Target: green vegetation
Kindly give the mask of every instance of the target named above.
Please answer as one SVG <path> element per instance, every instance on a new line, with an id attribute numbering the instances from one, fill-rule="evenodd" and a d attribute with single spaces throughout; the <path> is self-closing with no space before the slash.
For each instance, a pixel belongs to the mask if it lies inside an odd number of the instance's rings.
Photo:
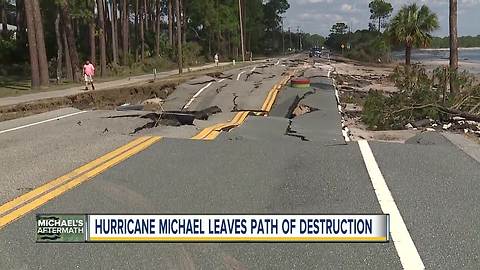
<path id="1" fill-rule="evenodd" d="M 405 48 L 405 61 L 406 65 L 410 65 L 412 47 L 427 47 L 431 42 L 432 37 L 431 37 L 430 33 L 439 28 L 439 24 L 437 15 L 431 12 L 428 6 L 424 5 L 420 7 L 415 4 L 412 4 L 408 6 L 404 6 L 392 20 L 388 31 L 388 35 L 394 44 L 402 44 Z"/>
<path id="2" fill-rule="evenodd" d="M 365 102 L 362 119 L 370 129 L 378 130 L 391 129 L 402 129 L 406 124 L 428 118 L 436 121 L 440 121 L 452 116 L 460 116 L 468 119 L 480 121 L 480 86 L 471 75 L 465 72 L 459 73 L 452 72 L 441 67 L 436 69 L 430 76 L 423 67 L 418 65 L 402 66 L 396 67 L 391 77 L 399 91 L 398 92 L 387 95 L 377 91 L 370 91 Z M 451 75 L 460 88 L 460 94 L 454 95 L 448 92 L 448 83 Z"/>
<path id="3" fill-rule="evenodd" d="M 478 36 L 463 36 L 458 38 L 459 43 L 459 47 L 465 48 L 480 47 L 480 35 L 476 35 Z M 450 44 L 448 43 L 450 42 L 449 37 L 433 37 L 432 40 L 430 48 L 449 48 Z"/>
<path id="4" fill-rule="evenodd" d="M 393 18 L 387 23 L 386 21 L 390 16 L 393 10 L 391 4 L 383 0 L 373 0 L 369 5 L 371 15 L 370 19 L 376 21 L 377 25 L 370 23 L 369 30 L 358 30 L 353 33 L 349 31 L 349 26 L 342 22 L 339 22 L 332 26 L 331 33 L 326 40 L 325 44 L 334 51 L 341 52 L 347 57 L 362 61 L 378 62 L 376 61 L 386 62 L 390 61 L 390 53 L 392 48 L 405 47 L 405 59 L 407 66 L 410 62 L 412 49 L 416 47 L 426 47 L 433 43 L 431 33 L 439 27 L 437 15 L 431 12 L 429 8 L 425 5 L 420 6 L 413 4 L 407 6 L 403 6 Z M 380 30 L 386 26 L 386 30 L 383 34 Z"/>
<path id="5" fill-rule="evenodd" d="M 390 62 L 390 44 L 387 42 L 382 33 L 375 31 L 359 30 L 354 33 L 352 33 L 350 39 L 351 49 L 346 52 L 344 56 L 361 61 L 370 62 Z"/>
<path id="6" fill-rule="evenodd" d="M 4 76 L 4 82 L 13 78 L 32 79 L 32 87 L 48 86 L 51 79 L 56 78 L 58 82 L 81 80 L 83 62 L 88 59 L 96 64 L 98 76 L 107 77 L 138 73 L 171 68 L 178 58 L 182 58 L 181 62 L 186 68 L 212 60 L 214 54 L 218 52 L 221 61 L 242 60 L 240 30 L 240 15 L 243 19 L 244 43 L 247 57 L 281 53 L 289 48 L 296 48 L 300 46 L 298 40 L 302 38 L 304 47 L 323 44 L 323 38 L 317 35 L 286 32 L 283 28 L 282 16 L 290 6 L 287 0 L 197 0 L 193 1 L 177 0 L 0 0 L 0 14 L 7 14 L 0 17 L 0 22 L 16 27 L 15 31 L 0 28 L 0 76 Z"/>
<path id="7" fill-rule="evenodd" d="M 382 26 L 385 26 L 385 20 L 390 17 L 391 13 L 392 13 L 393 9 L 392 5 L 388 2 L 386 2 L 383 0 L 375 0 L 371 2 L 370 2 L 369 6 L 371 15 L 370 18 L 372 20 L 378 20 L 378 27 L 377 29 L 380 33 L 381 31 Z"/>
<path id="8" fill-rule="evenodd" d="M 330 33 L 325 42 L 325 46 L 326 45 L 331 49 L 335 51 L 343 51 L 347 45 L 349 41 L 350 36 L 349 29 L 348 25 L 342 22 L 339 22 L 332 26 Z"/>

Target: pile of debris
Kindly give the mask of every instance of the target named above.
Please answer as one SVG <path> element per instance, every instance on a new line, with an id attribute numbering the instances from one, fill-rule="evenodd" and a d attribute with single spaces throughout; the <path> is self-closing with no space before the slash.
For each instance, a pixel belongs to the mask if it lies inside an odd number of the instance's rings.
<path id="1" fill-rule="evenodd" d="M 437 121 L 433 119 L 427 118 L 429 119 L 423 119 L 412 123 L 408 123 L 405 127 L 407 129 L 414 130 L 437 131 L 445 130 L 446 131 L 458 132 L 462 132 L 466 134 L 474 134 L 480 137 L 480 122 L 466 119 L 462 117 L 456 116 L 447 121 Z"/>
<path id="2" fill-rule="evenodd" d="M 391 77 L 399 91 L 390 93 L 375 91 L 370 91 L 365 101 L 362 119 L 371 129 L 378 130 L 410 128 L 422 128 L 427 127 L 432 130 L 439 129 L 455 131 L 460 130 L 464 132 L 478 134 L 478 123 L 480 123 L 480 85 L 474 81 L 468 73 L 461 73 L 453 75 L 439 68 L 430 74 L 421 66 L 413 65 L 409 67 L 401 66 L 397 67 Z M 455 95 L 448 90 L 450 76 L 454 76 L 460 91 Z"/>
<path id="3" fill-rule="evenodd" d="M 292 113 L 291 118 L 295 118 L 305 114 L 320 110 L 317 108 L 315 108 L 305 104 L 298 104 L 295 108 Z"/>

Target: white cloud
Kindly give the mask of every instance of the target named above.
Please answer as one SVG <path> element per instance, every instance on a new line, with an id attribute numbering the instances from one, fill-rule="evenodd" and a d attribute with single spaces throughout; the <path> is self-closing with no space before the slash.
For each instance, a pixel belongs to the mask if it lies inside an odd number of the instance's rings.
<path id="1" fill-rule="evenodd" d="M 342 4 L 341 9 L 342 11 L 347 12 L 349 13 L 353 11 L 353 6 L 349 4 Z"/>
<path id="2" fill-rule="evenodd" d="M 346 23 L 352 26 L 352 30 L 364 29 L 368 27 L 370 14 L 368 5 L 371 0 L 289 0 L 291 8 L 287 11 L 286 18 L 290 27 L 295 28 L 299 25 L 305 32 L 318 33 L 328 36 L 331 26 L 335 23 L 341 21 Z M 478 15 L 480 12 L 480 0 L 458 0 L 459 22 L 459 35 L 476 35 L 480 34 Z M 443 36 L 448 35 L 448 0 L 390 0 L 394 8 L 393 15 L 404 5 L 415 3 L 428 5 L 438 16 L 441 24 L 441 29 L 433 34 Z"/>

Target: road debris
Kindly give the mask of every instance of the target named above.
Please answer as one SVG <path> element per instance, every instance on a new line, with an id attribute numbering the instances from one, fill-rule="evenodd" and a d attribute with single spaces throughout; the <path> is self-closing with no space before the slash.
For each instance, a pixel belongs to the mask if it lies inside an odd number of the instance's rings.
<path id="1" fill-rule="evenodd" d="M 146 100 L 141 103 L 144 107 L 143 110 L 148 111 L 158 111 L 162 109 L 162 105 L 164 104 L 165 100 L 161 98 L 152 98 Z"/>
<path id="2" fill-rule="evenodd" d="M 212 106 L 205 109 L 198 111 L 173 111 L 155 112 L 144 114 L 134 114 L 130 115 L 112 116 L 108 118 L 136 117 L 146 119 L 150 119 L 151 121 L 144 125 L 135 129 L 131 134 L 135 134 L 142 130 L 154 128 L 160 126 L 174 126 L 176 127 L 184 125 L 193 125 L 195 120 L 207 120 L 212 115 L 222 112 L 222 110 L 217 106 Z"/>
<path id="3" fill-rule="evenodd" d="M 299 104 L 293 111 L 292 114 L 292 118 L 294 118 L 302 115 L 307 114 L 314 111 L 318 111 L 319 109 L 303 104 Z"/>
<path id="4" fill-rule="evenodd" d="M 118 111 L 143 111 L 144 109 L 144 105 L 138 104 L 134 105 L 128 104 L 122 104 L 115 109 Z"/>
<path id="5" fill-rule="evenodd" d="M 211 82 L 216 82 L 216 79 L 212 79 L 208 80 L 205 80 L 197 81 L 187 84 L 190 85 L 200 85 L 207 84 Z"/>
<path id="6" fill-rule="evenodd" d="M 227 75 L 223 74 L 225 73 L 219 72 L 213 72 L 215 73 L 211 73 L 205 74 L 208 76 L 219 79 L 231 79 L 233 78 L 233 74 Z"/>

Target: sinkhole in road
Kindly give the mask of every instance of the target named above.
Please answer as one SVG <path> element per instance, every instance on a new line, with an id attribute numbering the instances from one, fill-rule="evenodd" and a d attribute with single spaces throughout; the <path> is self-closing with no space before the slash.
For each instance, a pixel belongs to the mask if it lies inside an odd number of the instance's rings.
<path id="1" fill-rule="evenodd" d="M 313 107 L 306 104 L 302 103 L 305 98 L 310 95 L 315 94 L 316 89 L 312 87 L 309 91 L 305 92 L 302 96 L 296 95 L 292 101 L 291 105 L 288 110 L 287 113 L 286 118 L 291 119 L 293 119 L 302 115 L 309 113 L 320 110 L 317 108 Z"/>
<path id="2" fill-rule="evenodd" d="M 122 115 L 118 115 L 107 117 L 108 119 L 127 118 L 132 118 L 147 119 L 151 120 L 147 123 L 134 129 L 130 134 L 135 134 L 142 130 L 154 128 L 160 126 L 172 126 L 176 127 L 184 125 L 193 125 L 195 120 L 208 120 L 209 117 L 223 111 L 217 106 L 212 106 L 205 109 L 197 111 L 171 111 L 153 112 L 145 113 L 145 112 L 134 114 Z"/>

